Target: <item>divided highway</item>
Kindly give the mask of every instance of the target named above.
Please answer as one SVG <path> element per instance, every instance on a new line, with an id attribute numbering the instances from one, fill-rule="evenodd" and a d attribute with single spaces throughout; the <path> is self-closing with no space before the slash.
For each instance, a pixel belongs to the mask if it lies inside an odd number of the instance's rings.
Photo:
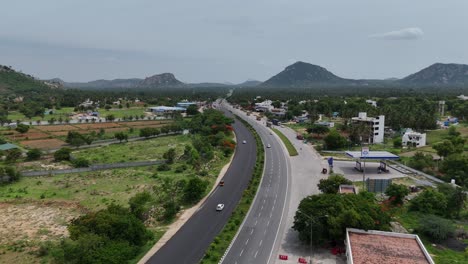
<path id="1" fill-rule="evenodd" d="M 238 203 L 251 178 L 256 159 L 256 147 L 255 140 L 252 134 L 241 122 L 236 120 L 233 125 L 238 142 L 233 160 L 224 177 L 225 183 L 224 187 L 217 187 L 215 190 L 200 208 L 181 228 L 166 244 L 149 259 L 146 263 L 191 263 L 199 263 L 208 247 L 215 237 L 222 229 L 227 222 L 232 212 Z M 224 210 L 220 211 L 216 211 L 216 205 L 220 203 L 226 204 Z M 242 144 L 242 140 L 246 140 L 248 144 Z M 251 262 L 242 262 L 245 263 L 253 263 Z"/>
<path id="2" fill-rule="evenodd" d="M 224 258 L 222 263 L 227 264 L 256 263 L 273 263 L 278 257 L 276 253 L 281 243 L 281 238 L 278 238 L 279 231 L 285 229 L 285 219 L 287 215 L 287 207 L 289 200 L 290 164 L 279 138 L 266 127 L 263 121 L 255 121 L 252 117 L 248 117 L 242 112 L 224 104 L 225 107 L 246 120 L 253 126 L 262 139 L 265 146 L 270 144 L 271 148 L 265 148 L 265 165 L 263 178 L 255 200 L 241 228 L 236 237 L 233 241 Z"/>

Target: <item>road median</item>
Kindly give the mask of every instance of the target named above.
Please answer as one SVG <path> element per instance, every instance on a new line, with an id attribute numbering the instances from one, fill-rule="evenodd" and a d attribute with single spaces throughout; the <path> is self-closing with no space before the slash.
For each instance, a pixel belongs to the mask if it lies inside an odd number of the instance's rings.
<path id="1" fill-rule="evenodd" d="M 281 132 L 277 129 L 273 128 L 272 129 L 280 138 L 286 147 L 290 156 L 297 156 L 298 154 L 297 150 L 296 149 L 288 138 Z"/>

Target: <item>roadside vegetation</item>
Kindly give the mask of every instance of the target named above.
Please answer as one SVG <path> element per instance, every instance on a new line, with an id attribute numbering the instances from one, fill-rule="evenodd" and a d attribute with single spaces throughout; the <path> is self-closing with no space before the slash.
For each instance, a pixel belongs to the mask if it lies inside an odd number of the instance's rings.
<path id="1" fill-rule="evenodd" d="M 249 130 L 254 134 L 257 150 L 256 162 L 251 180 L 246 190 L 245 190 L 239 203 L 233 212 L 228 222 L 220 233 L 215 238 L 205 253 L 201 263 L 218 263 L 223 256 L 237 232 L 240 226 L 244 220 L 257 192 L 263 174 L 264 160 L 264 154 L 263 145 L 261 139 L 251 125 L 239 117 L 235 117 L 250 129 Z"/>
<path id="2" fill-rule="evenodd" d="M 191 135 L 173 135 L 129 142 L 124 139 L 120 143 L 86 149 L 63 148 L 51 155 L 40 155 L 39 159 L 27 162 L 45 162 L 55 166 L 82 167 L 97 163 L 104 164 L 133 161 L 164 160 L 162 165 L 41 177 L 24 177 L 14 181 L 4 182 L 0 187 L 0 204 L 5 204 L 5 210 L 14 209 L 27 214 L 18 204 L 37 208 L 46 212 L 43 218 L 61 232 L 49 230 L 44 232 L 45 226 L 37 226 L 39 222 L 25 219 L 18 223 L 22 228 L 16 227 L 29 236 L 25 237 L 14 233 L 5 240 L 0 240 L 0 249 L 5 253 L 0 255 L 0 262 L 10 262 L 11 258 L 21 259 L 25 262 L 31 254 L 37 256 L 35 261 L 59 263 L 94 263 L 99 260 L 103 263 L 123 263 L 142 256 L 162 235 L 166 229 L 177 217 L 180 211 L 195 204 L 207 194 L 222 168 L 229 160 L 235 148 L 231 124 L 232 119 L 224 117 L 222 113 L 214 110 L 208 110 L 201 114 L 197 114 L 190 120 L 180 120 L 179 126 L 190 129 Z M 114 232 L 124 224 L 128 226 L 129 230 L 134 230 L 130 237 Z M 28 238 L 28 243 L 22 244 L 21 251 L 12 250 L 12 246 Z M 69 133 L 71 140 L 86 140 L 77 134 Z M 68 205 L 61 211 L 50 211 L 64 203 Z M 12 228 L 12 222 L 5 222 L 2 228 Z M 20 159 L 8 163 L 18 165 L 24 162 Z M 34 150 L 29 156 L 33 159 L 38 159 Z M 43 237 L 47 237 L 47 243 L 41 242 Z M 8 168 L 3 171 L 13 174 Z M 85 240 L 90 243 L 84 246 Z"/>
<path id="3" fill-rule="evenodd" d="M 290 156 L 297 156 L 298 154 L 297 150 L 296 149 L 288 138 L 281 132 L 277 129 L 273 128 L 272 129 L 280 138 L 285 145 L 287 149 Z"/>

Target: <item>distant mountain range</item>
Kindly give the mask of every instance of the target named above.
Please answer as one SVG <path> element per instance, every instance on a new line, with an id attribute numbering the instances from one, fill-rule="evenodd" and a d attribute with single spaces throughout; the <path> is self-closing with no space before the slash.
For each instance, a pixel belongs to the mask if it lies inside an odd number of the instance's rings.
<path id="1" fill-rule="evenodd" d="M 145 89 L 152 88 L 168 88 L 187 87 L 191 88 L 204 87 L 250 87 L 255 86 L 261 83 L 260 81 L 252 80 L 248 80 L 240 84 L 222 83 L 212 83 L 208 82 L 200 83 L 184 83 L 180 81 L 171 73 L 164 73 L 151 76 L 144 79 L 135 78 L 127 79 L 102 80 L 98 80 L 87 82 L 65 82 L 58 78 L 47 80 L 49 82 L 61 83 L 64 87 L 69 88 L 98 89 L 136 88 L 137 89 L 141 88 Z"/>
<path id="2" fill-rule="evenodd" d="M 304 62 L 299 61 L 288 66 L 282 71 L 264 82 L 253 80 L 248 80 L 240 84 L 222 83 L 212 83 L 208 82 L 200 83 L 184 83 L 180 81 L 171 73 L 166 73 L 154 75 L 143 79 L 134 78 L 130 79 L 99 80 L 83 83 L 67 83 L 60 80 L 58 82 L 63 83 L 63 87 L 74 88 L 86 88 L 93 89 L 116 88 L 149 88 L 172 87 L 249 87 L 283 88 L 300 87 L 304 88 L 322 86 L 416 86 L 423 87 L 427 86 L 431 87 L 436 86 L 468 86 L 468 65 L 460 64 L 448 64 L 436 63 L 418 72 L 401 79 L 394 78 L 390 78 L 382 80 L 360 79 L 348 79 L 340 77 L 320 66 Z"/>
<path id="3" fill-rule="evenodd" d="M 460 64 L 448 64 L 436 63 L 416 73 L 410 75 L 402 79 L 391 78 L 383 80 L 359 80 L 342 78 L 330 72 L 325 68 L 315 65 L 299 61 L 287 67 L 282 71 L 261 84 L 260 87 L 279 87 L 277 88 L 302 87 L 331 86 L 367 86 L 371 85 L 378 86 L 414 86 L 423 87 L 446 86 L 461 86 L 468 87 L 468 65 Z"/>

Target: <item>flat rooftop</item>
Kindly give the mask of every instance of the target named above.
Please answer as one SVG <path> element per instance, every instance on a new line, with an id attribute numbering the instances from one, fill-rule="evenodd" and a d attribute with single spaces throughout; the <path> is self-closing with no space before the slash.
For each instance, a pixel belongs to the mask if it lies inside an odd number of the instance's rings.
<path id="1" fill-rule="evenodd" d="M 434 263 L 424 246 L 417 235 L 396 233 L 392 232 L 375 231 L 371 230 L 367 231 L 348 228 L 347 231 L 347 241 L 348 263 L 359 264 L 430 264 Z"/>
<path id="2" fill-rule="evenodd" d="M 360 151 L 345 151 L 346 155 L 351 157 L 355 159 L 378 159 L 382 160 L 389 159 L 399 159 L 400 157 L 396 155 L 386 151 L 369 151 L 369 153 L 365 156 L 364 157 Z"/>

